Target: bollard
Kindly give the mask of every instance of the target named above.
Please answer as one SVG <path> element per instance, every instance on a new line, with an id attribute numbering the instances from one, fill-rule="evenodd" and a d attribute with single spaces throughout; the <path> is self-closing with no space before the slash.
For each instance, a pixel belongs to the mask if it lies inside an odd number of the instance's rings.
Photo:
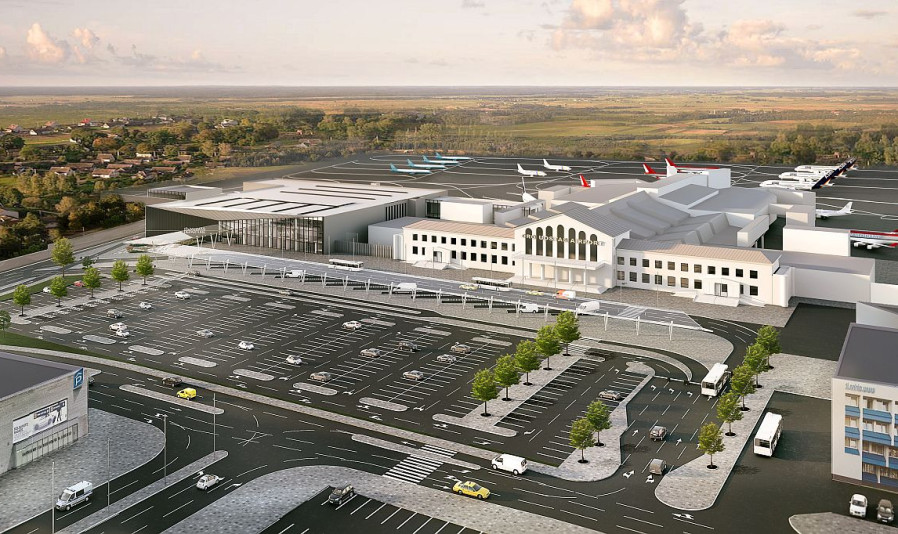
<path id="1" fill-rule="evenodd" d="M 227 273 L 229 265 L 229 259 L 227 259 L 224 266 L 224 272 Z"/>
<path id="2" fill-rule="evenodd" d="M 325 271 L 322 275 L 322 287 L 325 287 L 326 285 L 326 277 L 327 273 Z"/>
<path id="3" fill-rule="evenodd" d="M 366 290 L 366 297 L 369 293 L 370 289 L 370 278 L 366 280 L 366 286 L 365 284 Z"/>
<path id="4" fill-rule="evenodd" d="M 343 287 L 344 291 L 346 290 L 348 283 L 348 276 L 347 274 L 344 278 Z"/>
<path id="5" fill-rule="evenodd" d="M 606 310 L 604 318 L 604 330 L 607 331 L 609 316 L 609 314 Z"/>
<path id="6" fill-rule="evenodd" d="M 673 323 L 672 319 L 670 322 L 669 331 L 669 340 L 672 341 Z"/>
<path id="7" fill-rule="evenodd" d="M 640 328 L 640 318 L 641 317 L 637 316 L 636 323 L 636 332 L 637 336 L 639 336 Z"/>
<path id="8" fill-rule="evenodd" d="M 489 311 L 490 315 L 492 313 L 493 303 L 493 298 L 494 297 L 490 296 L 488 306 L 489 304 Z"/>

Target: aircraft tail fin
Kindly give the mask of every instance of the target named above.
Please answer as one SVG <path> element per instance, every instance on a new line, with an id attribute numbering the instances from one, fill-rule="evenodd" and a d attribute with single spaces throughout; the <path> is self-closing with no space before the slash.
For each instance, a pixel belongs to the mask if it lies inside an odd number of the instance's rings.
<path id="1" fill-rule="evenodd" d="M 643 165 L 645 173 L 646 174 L 653 175 L 657 174 L 652 167 L 651 167 L 647 164 L 644 163 Z"/>
<path id="2" fill-rule="evenodd" d="M 442 159 L 443 157 L 440 152 L 435 152 L 435 157 L 439 159 Z"/>
<path id="3" fill-rule="evenodd" d="M 582 187 L 584 187 L 589 188 L 590 186 L 589 182 L 588 184 L 587 182 L 583 175 L 579 175 Z"/>
<path id="4" fill-rule="evenodd" d="M 430 163 L 430 160 L 426 157 L 428 156 L 422 156 L 424 162 L 426 163 Z"/>
<path id="5" fill-rule="evenodd" d="M 415 166 L 413 162 L 409 159 L 407 159 L 407 165 L 408 163 L 409 167 L 413 167 Z"/>
<path id="6" fill-rule="evenodd" d="M 525 172 L 520 163 L 518 163 L 517 166 L 518 171 L 522 173 Z"/>
<path id="7" fill-rule="evenodd" d="M 676 168 L 676 165 L 668 158 L 664 158 L 665 161 L 668 166 Z"/>
<path id="8" fill-rule="evenodd" d="M 840 212 L 848 214 L 852 214 L 852 208 L 853 202 L 848 202 L 840 211 Z"/>
<path id="9" fill-rule="evenodd" d="M 399 170 L 397 168 L 394 163 L 393 165 L 391 162 L 390 167 L 390 169 L 395 172 Z"/>

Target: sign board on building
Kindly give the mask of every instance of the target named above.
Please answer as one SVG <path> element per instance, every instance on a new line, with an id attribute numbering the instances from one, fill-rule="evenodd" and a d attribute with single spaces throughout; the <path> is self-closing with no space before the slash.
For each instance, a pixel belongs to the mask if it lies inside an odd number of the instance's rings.
<path id="1" fill-rule="evenodd" d="M 13 423 L 13 443 L 17 443 L 43 431 L 53 427 L 67 420 L 67 400 L 63 399 L 59 401 L 16 420 Z"/>
<path id="2" fill-rule="evenodd" d="M 206 235 L 207 231 L 206 227 L 185 227 L 183 231 L 186 234 L 192 237 L 201 237 Z"/>
<path id="3" fill-rule="evenodd" d="M 75 372 L 73 379 L 73 390 L 77 390 L 81 387 L 83 383 L 84 373 L 84 369 L 82 368 Z"/>

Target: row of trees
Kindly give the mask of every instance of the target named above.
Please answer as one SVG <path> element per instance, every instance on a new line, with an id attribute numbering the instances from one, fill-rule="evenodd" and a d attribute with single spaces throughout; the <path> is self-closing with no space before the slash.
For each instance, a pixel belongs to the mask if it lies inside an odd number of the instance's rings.
<path id="1" fill-rule="evenodd" d="M 769 363 L 769 356 L 781 352 L 778 330 L 769 325 L 764 325 L 758 332 L 754 343 L 748 347 L 742 364 L 734 369 L 730 382 L 730 391 L 722 395 L 717 404 L 717 418 L 728 426 L 727 436 L 733 436 L 732 423 L 741 420 L 744 412 L 750 410 L 745 404 L 745 397 L 755 392 L 760 385 L 759 380 L 760 374 L 773 368 Z M 716 423 L 711 422 L 700 428 L 698 447 L 711 458 L 709 468 L 717 468 L 713 463 L 713 455 L 725 450 L 722 431 Z"/>

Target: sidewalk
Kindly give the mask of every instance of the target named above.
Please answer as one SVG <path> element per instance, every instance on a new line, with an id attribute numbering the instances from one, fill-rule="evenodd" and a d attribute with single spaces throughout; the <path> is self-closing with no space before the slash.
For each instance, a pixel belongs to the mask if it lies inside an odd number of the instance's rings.
<path id="1" fill-rule="evenodd" d="M 889 534 L 895 532 L 895 527 L 888 525 L 880 524 L 869 519 L 865 520 L 831 512 L 821 513 L 796 515 L 790 517 L 789 522 L 794 531 L 800 534 Z"/>

